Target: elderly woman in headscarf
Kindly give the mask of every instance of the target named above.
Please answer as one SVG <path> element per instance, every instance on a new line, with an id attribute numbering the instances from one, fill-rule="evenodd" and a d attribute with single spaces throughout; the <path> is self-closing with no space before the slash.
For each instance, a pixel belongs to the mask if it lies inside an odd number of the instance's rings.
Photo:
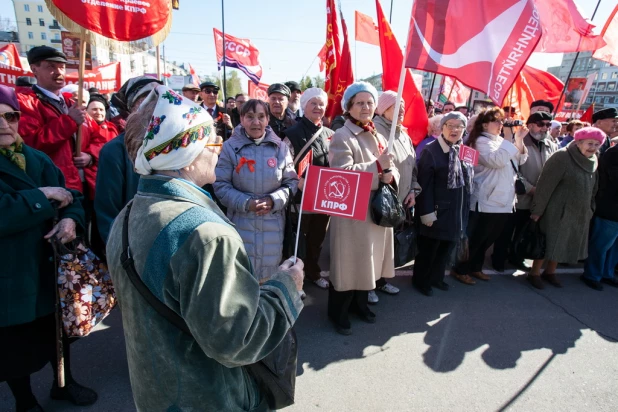
<path id="1" fill-rule="evenodd" d="M 270 280 L 260 286 L 240 236 L 231 223 L 201 187 L 214 181 L 219 147 L 212 118 L 203 108 L 164 86 L 158 86 L 128 120 L 125 135 L 127 149 L 140 177 L 138 193 L 116 219 L 107 244 L 109 267 L 121 305 L 133 395 L 138 411 L 176 411 L 269 410 L 263 391 L 243 366 L 257 362 L 275 349 L 296 320 L 303 305 L 297 292 L 302 286 L 302 261 L 293 265 L 289 260 L 269 273 Z M 150 306 L 129 278 L 122 261 L 125 251 L 132 259 L 135 270 L 152 297 L 159 300 L 185 322 L 191 334 L 186 334 Z"/>
<path id="2" fill-rule="evenodd" d="M 269 109 L 266 103 L 255 98 L 245 103 L 241 111 L 241 124 L 235 128 L 233 134 L 224 144 L 216 169 L 216 181 L 213 185 L 217 198 L 227 209 L 227 215 L 235 225 L 242 238 L 256 274 L 261 282 L 266 280 L 278 266 L 282 260 L 282 252 L 285 224 L 285 205 L 294 196 L 298 189 L 298 178 L 289 149 L 273 131 L 269 125 Z"/>
<path id="3" fill-rule="evenodd" d="M 55 301 L 55 280 L 54 253 L 48 239 L 55 237 L 64 244 L 76 238 L 76 230 L 85 226 L 84 210 L 81 205 L 82 196 L 77 190 L 68 190 L 62 173 L 45 154 L 26 145 L 18 133 L 20 109 L 14 90 L 5 86 L 0 86 L 0 207 L 2 214 L 0 221 L 0 258 L 2 262 L 2 273 L 0 282 L 0 383 L 6 380 L 15 398 L 17 411 L 42 411 L 31 389 L 30 376 L 51 361 L 54 381 L 51 391 L 51 399 L 63 399 L 82 406 L 94 403 L 98 397 L 95 392 L 76 383 L 71 374 L 69 342 L 65 338 L 64 349 L 66 386 L 59 389 L 57 375 Z M 54 225 L 56 214 L 60 220 Z"/>
<path id="4" fill-rule="evenodd" d="M 421 187 L 417 181 L 416 154 L 412 145 L 411 139 L 402 125 L 405 113 L 405 103 L 402 98 L 399 113 L 395 115 L 395 106 L 397 93 L 393 91 L 386 91 L 379 97 L 376 109 L 376 115 L 373 120 L 377 131 L 388 140 L 390 135 L 393 120 L 396 118 L 395 140 L 393 149 L 394 159 L 394 164 L 399 172 L 400 178 L 398 186 L 398 197 L 400 202 L 407 208 L 412 208 L 415 204 L 415 197 L 421 192 Z M 382 278 L 376 282 L 376 289 L 389 294 L 395 294 L 399 293 L 399 289 L 388 283 Z"/>
<path id="5" fill-rule="evenodd" d="M 300 99 L 300 105 L 304 116 L 296 124 L 285 131 L 286 136 L 283 141 L 290 148 L 290 153 L 294 160 L 294 166 L 299 172 L 299 165 L 311 150 L 312 156 L 312 165 L 323 167 L 329 167 L 328 156 L 328 150 L 330 139 L 334 132 L 322 123 L 328 100 L 327 94 L 321 88 L 310 88 L 305 90 Z M 322 289 L 329 289 L 329 282 L 321 276 L 321 270 L 318 261 L 328 225 L 329 219 L 328 215 L 303 212 L 303 217 L 301 225 L 301 230 L 306 239 L 305 274 L 306 278 Z M 300 205 L 302 188 L 304 183 L 304 176 L 300 176 L 299 187 L 300 191 L 296 195 L 294 201 Z"/>
<path id="6" fill-rule="evenodd" d="M 600 129 L 593 127 L 585 127 L 574 133 L 574 141 L 562 149 L 554 153 L 545 163 L 537 184 L 531 209 L 531 219 L 539 222 L 541 231 L 546 235 L 546 250 L 544 259 L 534 260 L 532 267 L 527 279 L 536 289 L 544 289 L 542 279 L 557 287 L 562 286 L 555 272 L 558 262 L 573 264 L 588 257 L 589 226 L 595 210 L 595 198 L 598 186 L 598 160 L 597 153 L 607 137 Z M 545 262 L 546 266 L 542 276 L 540 272 Z"/>
<path id="7" fill-rule="evenodd" d="M 441 122 L 442 133 L 437 139 L 426 146 L 418 162 L 418 174 L 423 190 L 417 198 L 416 211 L 421 223 L 417 240 L 418 250 L 414 266 L 413 286 L 426 296 L 432 296 L 434 287 L 444 291 L 448 290 L 449 286 L 444 280 L 445 268 L 450 261 L 457 243 L 463 239 L 467 225 L 469 210 L 469 199 L 472 188 L 474 170 L 471 164 L 460 161 L 459 154 L 463 144 L 462 138 L 466 125 L 466 118 L 462 113 L 454 111 L 443 116 Z"/>
<path id="8" fill-rule="evenodd" d="M 99 157 L 96 190 L 94 205 L 96 220 L 102 241 L 106 242 L 114 220 L 127 203 L 133 198 L 137 191 L 139 176 L 134 170 L 133 164 L 128 155 L 125 145 L 125 136 L 123 132 L 103 146 L 100 152 Z M 128 80 L 113 98 L 128 111 L 135 112 L 141 103 L 149 93 L 162 83 L 152 77 L 140 76 Z"/>
<path id="9" fill-rule="evenodd" d="M 375 224 L 368 209 L 366 220 L 364 222 L 332 216 L 330 226 L 330 254 L 331 258 L 330 275 L 331 286 L 329 293 L 328 314 L 340 334 L 351 335 L 350 312 L 355 312 L 366 322 L 375 324 L 376 316 L 368 307 L 368 293 L 376 287 L 376 281 L 382 278 L 394 278 L 394 254 L 393 229 Z M 345 90 L 342 101 L 342 105 L 347 117 L 346 124 L 333 135 L 329 150 L 329 162 L 331 167 L 346 170 L 367 172 L 373 174 L 372 193 L 379 188 L 379 182 L 396 185 L 399 180 L 399 175 L 394 163 L 394 154 L 387 152 L 387 139 L 378 133 L 372 120 L 379 94 L 372 85 L 366 82 L 356 82 Z"/>

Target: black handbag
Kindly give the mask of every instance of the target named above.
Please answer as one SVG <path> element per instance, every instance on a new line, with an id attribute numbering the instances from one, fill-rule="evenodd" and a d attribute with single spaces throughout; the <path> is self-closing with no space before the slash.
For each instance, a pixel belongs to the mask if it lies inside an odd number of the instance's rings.
<path id="1" fill-rule="evenodd" d="M 416 242 L 417 234 L 416 227 L 410 211 L 408 208 L 406 211 L 406 217 L 402 225 L 394 232 L 394 255 L 395 267 L 401 267 L 411 262 L 415 258 L 418 251 Z"/>
<path id="2" fill-rule="evenodd" d="M 517 239 L 515 240 L 514 251 L 515 256 L 522 259 L 530 259 L 537 260 L 544 259 L 546 250 L 546 236 L 541 232 L 540 225 L 531 218 L 525 225 Z"/>
<path id="3" fill-rule="evenodd" d="M 398 227 L 405 221 L 405 211 L 401 202 L 399 202 L 396 190 L 391 185 L 380 182 L 378 190 L 375 193 L 371 201 L 370 207 L 372 219 L 375 224 L 385 227 Z"/>
<path id="4" fill-rule="evenodd" d="M 292 196 L 290 196 L 286 208 L 283 248 L 282 255 L 284 259 L 294 256 L 297 232 L 301 229 L 298 224 L 299 212 L 297 205 L 296 205 Z M 306 238 L 302 230 L 299 236 L 298 253 L 298 258 L 305 259 L 306 253 Z"/>
<path id="5" fill-rule="evenodd" d="M 279 345 L 268 355 L 257 363 L 245 366 L 246 370 L 253 378 L 264 394 L 270 409 L 281 409 L 294 404 L 295 386 L 297 367 L 297 339 L 294 329 L 290 328 Z M 134 287 L 157 312 L 176 327 L 188 335 L 193 336 L 185 320 L 154 295 L 142 280 L 136 270 L 129 246 L 128 231 L 129 218 L 132 202 L 127 205 L 123 228 L 121 263 Z"/>
<path id="6" fill-rule="evenodd" d="M 525 195 L 527 192 L 525 185 L 523 181 L 524 178 L 520 172 L 515 166 L 514 162 L 511 160 L 510 162 L 516 175 L 515 187 L 515 191 L 517 195 Z"/>

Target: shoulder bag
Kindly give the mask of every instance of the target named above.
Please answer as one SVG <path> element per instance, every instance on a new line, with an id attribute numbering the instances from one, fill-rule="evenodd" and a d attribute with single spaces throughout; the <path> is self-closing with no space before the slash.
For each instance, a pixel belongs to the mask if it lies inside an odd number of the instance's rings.
<path id="1" fill-rule="evenodd" d="M 527 193 L 525 185 L 523 181 L 523 177 L 520 172 L 516 167 L 513 161 L 511 160 L 510 162 L 515 173 L 516 174 L 515 189 L 517 195 L 524 195 Z"/>

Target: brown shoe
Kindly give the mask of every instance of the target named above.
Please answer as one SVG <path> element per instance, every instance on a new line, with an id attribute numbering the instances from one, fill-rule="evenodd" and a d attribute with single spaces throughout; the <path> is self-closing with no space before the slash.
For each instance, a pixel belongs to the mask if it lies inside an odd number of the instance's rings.
<path id="1" fill-rule="evenodd" d="M 453 271 L 451 271 L 451 276 L 452 276 L 459 281 L 467 285 L 474 285 L 476 282 L 468 275 L 462 275 L 457 273 Z"/>
<path id="2" fill-rule="evenodd" d="M 489 281 L 490 279 L 489 275 L 485 274 L 482 272 L 472 272 L 470 275 L 475 278 L 485 281 Z"/>
<path id="3" fill-rule="evenodd" d="M 544 285 L 540 278 L 540 276 L 535 276 L 528 274 L 526 280 L 534 287 L 541 290 L 544 289 Z"/>
<path id="4" fill-rule="evenodd" d="M 543 279 L 552 285 L 558 288 L 562 288 L 562 284 L 561 283 L 557 277 L 556 274 L 551 273 L 553 274 L 546 273 L 544 272 L 541 276 L 542 280 Z"/>

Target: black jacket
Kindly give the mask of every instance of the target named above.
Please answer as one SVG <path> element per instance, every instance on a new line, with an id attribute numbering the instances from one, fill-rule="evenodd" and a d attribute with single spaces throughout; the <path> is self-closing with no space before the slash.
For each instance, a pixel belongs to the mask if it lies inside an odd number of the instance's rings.
<path id="1" fill-rule="evenodd" d="M 292 116 L 286 109 L 284 118 L 281 120 L 278 119 L 271 114 L 269 124 L 275 133 L 279 138 L 283 140 L 286 135 L 284 131 L 289 128 L 296 124 L 296 120 Z"/>
<path id="2" fill-rule="evenodd" d="M 238 108 L 233 108 L 230 114 L 230 115 L 232 123 L 234 127 L 234 128 L 239 124 L 241 120 L 240 111 Z"/>
<path id="3" fill-rule="evenodd" d="M 469 194 L 466 188 L 447 189 L 449 154 L 443 151 L 440 141 L 437 139 L 426 145 L 418 161 L 418 183 L 424 189 L 416 198 L 415 215 L 417 219 L 420 234 L 435 239 L 453 241 L 459 240 L 466 231 L 469 212 Z M 436 213 L 437 219 L 430 227 L 420 223 L 421 216 Z"/>
<path id="4" fill-rule="evenodd" d="M 600 157 L 598 170 L 599 176 L 599 185 L 596 200 L 596 206 L 595 215 L 601 218 L 618 222 L 618 146 L 614 146 L 606 150 L 604 154 Z"/>
<path id="5" fill-rule="evenodd" d="M 216 129 L 216 134 L 226 140 L 232 135 L 233 127 L 228 126 L 219 118 L 222 114 L 226 114 L 226 109 L 222 106 L 216 105 L 212 116 L 213 118 Z M 208 109 L 203 102 L 201 105 L 206 111 Z"/>

